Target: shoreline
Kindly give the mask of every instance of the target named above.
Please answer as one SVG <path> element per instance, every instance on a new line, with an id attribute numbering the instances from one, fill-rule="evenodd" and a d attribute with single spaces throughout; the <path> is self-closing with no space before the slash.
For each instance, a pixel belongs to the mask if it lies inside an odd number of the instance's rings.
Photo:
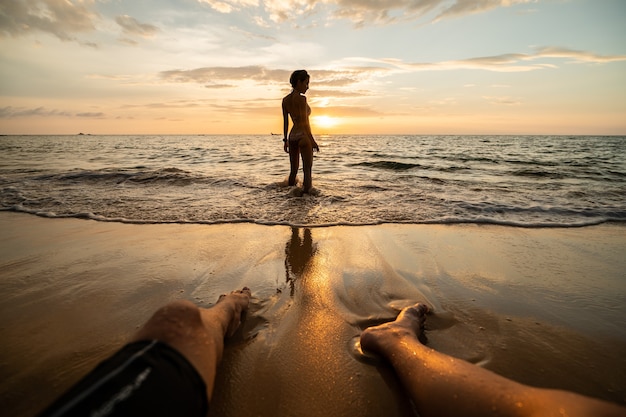
<path id="1" fill-rule="evenodd" d="M 362 227 L 392 225 L 419 226 L 439 225 L 446 226 L 462 226 L 467 225 L 511 227 L 525 229 L 556 229 L 583 228 L 604 225 L 626 226 L 626 221 L 611 219 L 599 219 L 585 222 L 567 223 L 550 223 L 546 222 L 532 223 L 525 223 L 493 219 L 447 219 L 420 221 L 398 221 L 384 220 L 360 223 L 341 221 L 328 223 L 308 224 L 291 223 L 286 221 L 275 221 L 250 219 L 210 220 L 148 220 L 117 218 L 111 218 L 91 213 L 85 213 L 69 215 L 59 215 L 52 213 L 44 213 L 34 210 L 22 208 L 1 209 L 0 212 L 30 215 L 47 219 L 64 219 L 87 220 L 108 223 L 135 225 L 195 225 L 200 226 L 246 224 L 264 226 L 280 226 L 315 229 L 333 227 Z M 306 194 L 297 198 L 307 198 Z"/>
<path id="2" fill-rule="evenodd" d="M 526 228 L 473 224 L 387 224 L 367 226 L 290 227 L 253 224 L 127 224 L 76 219 L 50 219 L 22 213 L 0 212 L 0 286 L 1 336 L 3 341 L 0 398 L 11 415 L 32 415 L 93 366 L 118 348 L 160 305 L 180 297 L 208 307 L 223 293 L 248 285 L 255 297 L 243 329 L 228 346 L 210 413 L 243 417 L 253 409 L 262 414 L 281 404 L 296 414 L 301 407 L 312 407 L 312 415 L 327 415 L 330 402 L 335 416 L 358 410 L 362 415 L 378 415 L 379 406 L 398 410 L 402 400 L 395 384 L 386 385 L 379 369 L 357 360 L 349 344 L 366 326 L 395 317 L 394 309 L 420 301 L 433 306 L 436 313 L 427 320 L 428 343 L 432 347 L 529 384 L 564 388 L 626 405 L 626 361 L 622 354 L 626 346 L 625 313 L 626 227 L 618 223 L 578 228 Z M 297 395 L 290 399 L 286 387 L 300 384 Z M 232 377 L 240 378 L 236 388 L 227 383 Z M 328 380 L 335 381 L 334 391 L 328 391 Z"/>

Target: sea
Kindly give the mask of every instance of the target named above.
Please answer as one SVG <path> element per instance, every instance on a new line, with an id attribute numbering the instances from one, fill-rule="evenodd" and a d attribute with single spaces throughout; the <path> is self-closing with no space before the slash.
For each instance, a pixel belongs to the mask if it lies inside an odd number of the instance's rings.
<path id="1" fill-rule="evenodd" d="M 302 226 L 367 225 L 390 223 L 430 224 L 473 223 L 507 225 L 521 227 L 576 227 L 626 221 L 626 136 L 500 136 L 408 135 L 325 135 L 315 137 L 321 148 L 313 159 L 313 193 L 300 196 L 296 188 L 285 185 L 290 163 L 279 136 L 269 135 L 140 135 L 0 136 L 0 210 L 29 213 L 50 218 L 69 217 L 128 223 L 191 223 L 204 224 L 245 222 L 261 224 Z"/>

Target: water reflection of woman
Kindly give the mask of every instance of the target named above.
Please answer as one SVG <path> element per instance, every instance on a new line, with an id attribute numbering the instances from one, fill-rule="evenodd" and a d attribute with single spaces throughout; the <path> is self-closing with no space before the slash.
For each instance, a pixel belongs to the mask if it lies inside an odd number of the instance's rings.
<path id="1" fill-rule="evenodd" d="M 295 280 L 302 276 L 308 263 L 310 262 L 316 250 L 312 237 L 311 229 L 305 227 L 302 238 L 300 235 L 300 229 L 296 227 L 292 227 L 292 234 L 290 239 L 287 243 L 285 250 L 286 255 L 285 260 L 286 280 L 290 287 L 290 295 L 294 295 L 294 290 Z"/>
<path id="2" fill-rule="evenodd" d="M 298 70 L 293 72 L 290 78 L 290 83 L 293 89 L 289 94 L 282 99 L 284 146 L 285 152 L 289 153 L 290 161 L 290 172 L 288 184 L 292 186 L 296 184 L 296 177 L 299 166 L 299 160 L 301 155 L 303 166 L 304 179 L 303 188 L 303 192 L 307 193 L 311 192 L 312 184 L 313 149 L 319 151 L 319 148 L 312 134 L 309 119 L 311 110 L 307 102 L 305 94 L 309 87 L 309 74 L 304 70 Z M 290 114 L 293 125 L 291 132 L 287 135 L 289 128 L 289 116 Z"/>

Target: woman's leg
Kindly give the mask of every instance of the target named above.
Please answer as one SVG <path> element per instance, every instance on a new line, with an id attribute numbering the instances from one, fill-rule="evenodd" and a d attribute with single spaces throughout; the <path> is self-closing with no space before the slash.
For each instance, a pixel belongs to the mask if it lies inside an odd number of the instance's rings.
<path id="1" fill-rule="evenodd" d="M 301 141 L 290 141 L 289 144 L 290 171 L 288 185 L 293 186 L 296 184 L 296 178 L 299 167 L 300 150 L 299 143 Z"/>
<path id="2" fill-rule="evenodd" d="M 303 187 L 303 191 L 307 193 L 311 191 L 312 185 L 312 174 L 313 154 L 313 150 L 312 143 L 308 140 L 300 140 L 300 152 L 302 156 L 303 166 L 304 180 Z"/>

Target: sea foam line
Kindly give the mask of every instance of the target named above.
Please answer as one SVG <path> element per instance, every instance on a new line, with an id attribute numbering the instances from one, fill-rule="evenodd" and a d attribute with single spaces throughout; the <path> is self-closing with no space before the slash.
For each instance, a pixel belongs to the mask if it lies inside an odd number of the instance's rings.
<path id="1" fill-rule="evenodd" d="M 271 226 L 286 226 L 302 228 L 317 228 L 339 226 L 372 226 L 385 224 L 426 225 L 459 225 L 466 224 L 489 225 L 522 228 L 578 228 L 594 226 L 607 223 L 614 223 L 619 224 L 626 223 L 626 219 L 620 218 L 600 218 L 577 222 L 560 223 L 550 222 L 532 222 L 526 223 L 507 220 L 502 220 L 487 218 L 449 218 L 417 221 L 413 220 L 398 221 L 390 220 L 381 220 L 362 222 L 355 222 L 339 221 L 335 222 L 302 224 L 286 221 L 276 221 L 260 219 L 249 219 L 245 218 L 235 219 L 191 220 L 151 220 L 131 219 L 119 217 L 112 218 L 88 212 L 57 214 L 53 212 L 29 209 L 20 205 L 0 208 L 1 211 L 24 213 L 52 219 L 71 218 L 104 222 L 131 224 L 191 224 L 203 225 L 236 224 L 244 223 Z"/>

